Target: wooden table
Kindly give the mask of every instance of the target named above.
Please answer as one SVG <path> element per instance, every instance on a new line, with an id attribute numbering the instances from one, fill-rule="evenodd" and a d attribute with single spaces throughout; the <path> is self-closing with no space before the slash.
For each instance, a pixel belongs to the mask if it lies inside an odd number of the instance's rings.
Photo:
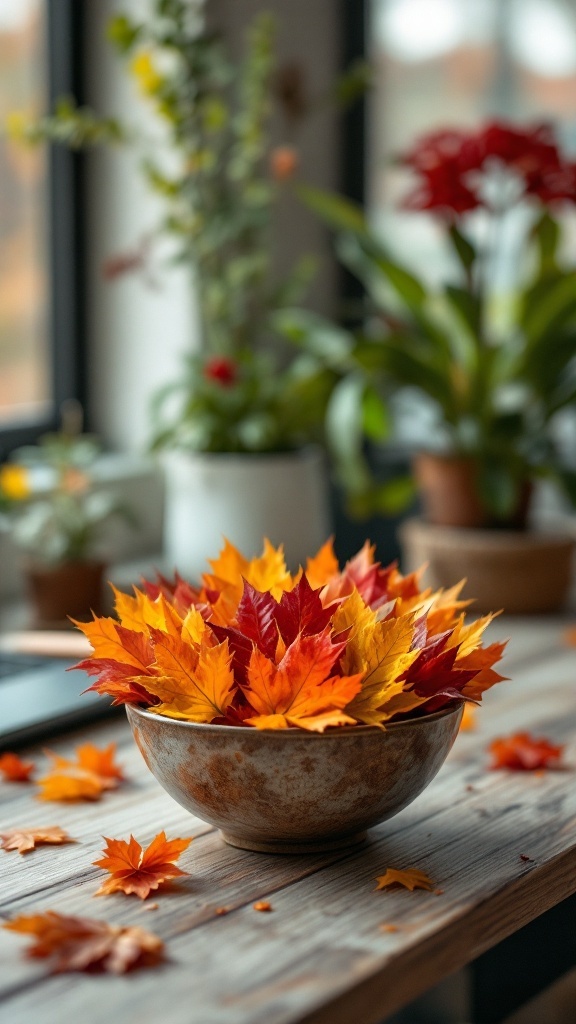
<path id="1" fill-rule="evenodd" d="M 48 975 L 44 962 L 23 959 L 24 938 L 0 929 L 0 1019 L 10 1024 L 78 1020 L 87 1024 L 346 1024 L 375 1024 L 466 963 L 499 965 L 511 939 L 497 948 L 497 956 L 483 953 L 512 935 L 522 942 L 523 926 L 548 928 L 546 942 L 533 939 L 521 953 L 525 994 L 530 995 L 544 948 L 553 951 L 553 973 L 576 963 L 573 899 L 565 902 L 576 890 L 576 650 L 563 644 L 564 621 L 537 619 L 495 623 L 491 635 L 512 635 L 505 669 L 514 679 L 488 694 L 475 731 L 461 734 L 440 775 L 410 807 L 371 832 L 369 845 L 360 851 L 303 857 L 262 855 L 228 848 L 214 830 L 179 807 L 162 790 L 144 766 L 123 717 L 57 739 L 51 748 L 70 755 L 76 743 L 88 739 L 102 746 L 115 740 L 128 782 L 98 802 L 69 805 L 37 802 L 29 785 L 0 784 L 2 826 L 60 824 L 78 841 L 73 846 L 42 847 L 26 856 L 0 852 L 0 917 L 49 909 L 146 927 L 165 939 L 169 959 L 163 966 L 122 976 Z M 158 893 L 155 911 L 137 898 L 120 895 L 92 898 L 104 875 L 92 863 L 102 850 L 102 836 L 127 839 L 131 832 L 144 844 L 163 828 L 170 837 L 196 836 L 179 863 L 191 874 L 172 890 Z M 486 771 L 486 746 L 492 737 L 525 728 L 566 744 L 564 770 L 533 773 Z M 388 867 L 424 869 L 442 892 L 375 891 L 375 878 Z M 476 1002 L 475 1020 L 498 1020 L 508 998 Z M 261 898 L 271 901 L 272 913 L 256 913 L 252 904 Z M 569 931 L 555 917 L 570 909 Z M 223 905 L 230 910 L 224 917 L 214 912 Z M 514 970 L 507 964 L 505 982 Z"/>

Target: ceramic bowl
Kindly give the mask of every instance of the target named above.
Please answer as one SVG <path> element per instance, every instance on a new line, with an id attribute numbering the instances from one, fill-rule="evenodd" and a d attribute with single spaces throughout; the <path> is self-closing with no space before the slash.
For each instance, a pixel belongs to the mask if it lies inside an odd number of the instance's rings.
<path id="1" fill-rule="evenodd" d="M 320 734 L 298 730 L 262 731 L 250 728 L 200 724 L 169 719 L 128 704 L 125 709 L 137 744 L 150 771 L 167 792 L 186 809 L 220 829 L 224 840 L 233 846 L 264 852 L 314 852 L 357 845 L 365 841 L 367 829 L 394 815 L 416 798 L 438 772 L 458 733 L 462 712 L 459 705 L 426 716 L 391 724 L 384 730 L 368 726 L 346 727 Z"/>

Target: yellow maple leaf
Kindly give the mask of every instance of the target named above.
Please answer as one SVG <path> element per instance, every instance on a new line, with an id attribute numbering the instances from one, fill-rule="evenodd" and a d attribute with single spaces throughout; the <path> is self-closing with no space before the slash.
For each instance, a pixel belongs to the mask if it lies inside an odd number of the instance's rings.
<path id="1" fill-rule="evenodd" d="M 397 618 L 393 618 L 380 622 L 376 621 L 363 627 L 359 632 L 350 637 L 342 661 L 342 671 L 348 674 L 365 672 L 360 692 L 345 709 L 356 719 L 367 724 L 381 724 L 397 711 L 398 707 L 392 712 L 389 702 L 403 693 L 404 683 L 400 678 L 415 660 L 419 653 L 417 649 L 411 650 L 414 633 L 414 616 L 410 614 Z M 422 701 L 413 694 L 406 694 L 401 705 L 406 702 L 415 707 Z"/>
<path id="2" fill-rule="evenodd" d="M 417 888 L 424 889 L 430 891 L 434 889 L 434 884 L 428 876 L 423 872 L 417 869 L 412 868 L 403 870 L 399 870 L 388 868 L 384 875 L 378 876 L 376 890 L 381 890 L 393 885 L 400 885 L 412 891 Z"/>
<path id="3" fill-rule="evenodd" d="M 368 606 L 355 587 L 351 594 L 344 600 L 335 613 L 333 619 L 333 631 L 335 635 L 350 628 L 349 637 L 356 636 L 366 628 L 373 629 L 377 620 L 377 613 Z"/>
<path id="4" fill-rule="evenodd" d="M 161 674 L 151 678 L 150 692 L 159 697 L 162 703 L 149 710 L 172 717 L 183 717 L 191 721 L 207 723 L 218 717 L 224 717 L 233 697 L 235 688 L 228 642 L 213 646 L 202 644 L 196 649 L 178 637 L 163 635 L 155 640 L 155 666 Z"/>
<path id="5" fill-rule="evenodd" d="M 209 561 L 213 573 L 203 575 L 202 580 L 206 590 L 219 592 L 219 598 L 213 605 L 212 621 L 221 625 L 229 625 L 234 616 L 243 593 L 244 579 L 259 591 L 269 591 L 278 601 L 283 592 L 291 590 L 298 578 L 291 576 L 286 567 L 282 546 L 276 548 L 265 538 L 262 554 L 249 561 L 227 540 L 217 559 Z"/>
<path id="6" fill-rule="evenodd" d="M 191 607 L 183 620 L 181 633 L 182 639 L 193 645 L 197 645 L 203 642 L 213 646 L 216 642 L 214 635 L 205 621 L 197 608 Z"/>

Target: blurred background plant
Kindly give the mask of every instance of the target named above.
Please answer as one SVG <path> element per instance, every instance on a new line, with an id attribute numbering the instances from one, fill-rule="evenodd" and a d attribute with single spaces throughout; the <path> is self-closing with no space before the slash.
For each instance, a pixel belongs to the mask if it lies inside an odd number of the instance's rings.
<path id="1" fill-rule="evenodd" d="M 339 257 L 365 286 L 366 298 L 360 329 L 339 335 L 339 362 L 353 364 L 332 392 L 328 412 L 329 441 L 351 502 L 358 512 L 389 511 L 391 499 L 411 496 L 410 481 L 405 478 L 382 488 L 365 458 L 365 441 L 395 433 L 389 402 L 400 389 L 412 396 L 411 446 L 467 461 L 479 509 L 487 525 L 521 525 L 531 481 L 551 477 L 576 506 L 576 470 L 558 427 L 562 412 L 576 406 L 576 268 L 562 234 L 560 213 L 576 206 L 576 166 L 562 151 L 550 125 L 524 127 L 495 121 L 470 131 L 445 129 L 423 137 L 399 158 L 412 172 L 416 184 L 403 203 L 407 209 L 427 211 L 437 224 L 439 245 L 450 248 L 452 272 L 440 288 L 431 286 L 395 260 L 382 240 L 369 226 L 361 209 L 339 196 L 300 186 L 300 195 L 335 232 Z M 515 281 L 505 283 L 501 270 L 505 264 L 514 268 Z M 297 330 L 299 312 L 292 317 L 291 330 Z"/>
<path id="2" fill-rule="evenodd" d="M 115 16 L 109 24 L 108 35 L 162 126 L 166 144 L 144 139 L 132 126 L 76 106 L 71 98 L 60 99 L 53 114 L 32 121 L 15 111 L 7 127 L 12 136 L 33 143 L 48 139 L 74 148 L 121 143 L 137 146 L 147 183 L 163 199 L 165 211 L 156 230 L 135 253 L 110 259 L 104 271 L 112 279 L 129 270 L 149 271 L 150 246 L 157 236 L 168 235 L 175 244 L 172 260 L 193 267 L 201 318 L 200 348 L 188 356 L 182 377 L 161 392 L 155 401 L 153 447 L 212 452 L 284 451 L 322 437 L 326 403 L 339 376 L 315 348 L 288 351 L 272 328 L 271 313 L 300 302 L 314 273 L 314 260 L 306 255 L 279 281 L 271 256 L 272 217 L 282 189 L 298 170 L 298 153 L 292 142 L 273 146 L 272 137 L 280 129 L 292 139 L 299 121 L 325 103 L 350 104 L 366 88 L 367 68 L 363 62 L 353 65 L 324 96 L 307 97 L 300 65 L 279 66 L 275 53 L 273 17 L 261 12 L 248 27 L 244 59 L 232 61 L 219 37 L 205 28 L 202 2 L 198 0 L 154 0 L 146 17 Z M 272 124 L 274 109 L 280 111 L 281 121 Z"/>
<path id="3" fill-rule="evenodd" d="M 91 469 L 101 449 L 96 439 L 77 430 L 76 403 L 69 403 L 61 431 L 41 438 L 38 445 L 21 448 L 14 453 L 13 460 L 0 467 L 0 509 L 17 545 L 33 566 L 51 567 L 69 563 L 105 560 L 106 529 L 115 518 L 132 519 L 125 507 L 111 494 L 94 486 Z"/>

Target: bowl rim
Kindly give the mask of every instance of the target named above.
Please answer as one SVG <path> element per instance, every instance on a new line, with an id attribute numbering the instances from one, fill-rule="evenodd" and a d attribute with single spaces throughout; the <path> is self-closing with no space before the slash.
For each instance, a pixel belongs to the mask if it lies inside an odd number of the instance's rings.
<path id="1" fill-rule="evenodd" d="M 212 732 L 218 735 L 243 736 L 259 734 L 281 738 L 281 742 L 289 742 L 297 738 L 307 737 L 321 741 L 336 737 L 366 735 L 367 733 L 383 735 L 391 730 L 397 730 L 422 726 L 463 711 L 464 701 L 454 701 L 449 706 L 423 716 L 389 723 L 381 727 L 376 725 L 360 724 L 353 726 L 344 726 L 320 733 L 297 728 L 259 730 L 255 728 L 208 723 L 202 723 L 176 719 L 151 712 L 137 704 L 125 703 L 127 717 L 132 710 L 137 716 L 156 722 L 165 722 L 174 727 L 182 727 L 193 731 Z"/>

